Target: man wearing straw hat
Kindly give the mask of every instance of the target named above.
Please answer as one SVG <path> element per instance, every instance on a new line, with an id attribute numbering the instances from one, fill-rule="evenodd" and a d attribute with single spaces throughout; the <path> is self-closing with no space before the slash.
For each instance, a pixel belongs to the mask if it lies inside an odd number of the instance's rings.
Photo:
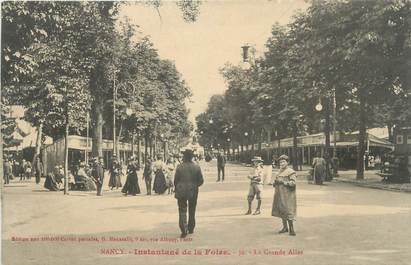
<path id="1" fill-rule="evenodd" d="M 257 156 L 256 156 L 252 159 L 254 170 L 254 174 L 251 176 L 247 176 L 250 180 L 250 186 L 248 195 L 247 200 L 248 198 L 248 210 L 245 214 L 245 215 L 249 215 L 251 214 L 252 202 L 254 199 L 255 196 L 258 202 L 256 210 L 253 214 L 254 215 L 259 215 L 260 213 L 261 201 L 261 196 L 263 184 L 263 181 L 262 183 L 264 169 L 263 168 L 263 161 L 261 157 Z"/>

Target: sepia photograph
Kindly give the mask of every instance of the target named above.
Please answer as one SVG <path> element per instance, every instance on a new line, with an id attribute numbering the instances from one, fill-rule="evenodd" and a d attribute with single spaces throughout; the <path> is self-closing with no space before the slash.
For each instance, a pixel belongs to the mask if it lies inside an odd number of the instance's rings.
<path id="1" fill-rule="evenodd" d="M 269 265 L 410 265 L 411 259 L 411 0 L 186 0 L 80 1 L 1 1 L 1 118 L 0 170 L 1 240 L 0 263 L 6 265 L 137 265 Z"/>

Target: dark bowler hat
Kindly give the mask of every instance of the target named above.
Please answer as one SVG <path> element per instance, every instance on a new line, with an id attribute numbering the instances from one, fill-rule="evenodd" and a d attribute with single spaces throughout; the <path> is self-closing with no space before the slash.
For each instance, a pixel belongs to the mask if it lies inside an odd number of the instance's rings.
<path id="1" fill-rule="evenodd" d="M 183 155 L 189 155 L 187 154 L 193 155 L 194 154 L 194 150 L 192 148 L 188 147 L 187 147 L 182 151 Z"/>

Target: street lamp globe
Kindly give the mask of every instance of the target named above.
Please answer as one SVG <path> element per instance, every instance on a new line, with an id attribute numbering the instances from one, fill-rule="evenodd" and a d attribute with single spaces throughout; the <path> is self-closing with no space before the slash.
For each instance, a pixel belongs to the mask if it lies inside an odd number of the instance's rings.
<path id="1" fill-rule="evenodd" d="M 246 132 L 245 131 L 244 136 L 248 136 L 248 132 Z"/>
<path id="2" fill-rule="evenodd" d="M 321 103 L 320 101 L 315 107 L 316 111 L 320 111 L 324 108 L 323 107 Z"/>
<path id="3" fill-rule="evenodd" d="M 126 114 L 129 116 L 133 114 L 133 110 L 130 108 L 126 108 Z"/>
<path id="4" fill-rule="evenodd" d="M 211 118 L 209 121 L 209 124 L 213 124 L 213 120 Z"/>
<path id="5" fill-rule="evenodd" d="M 227 138 L 227 142 L 230 142 L 232 140 L 229 138 Z"/>

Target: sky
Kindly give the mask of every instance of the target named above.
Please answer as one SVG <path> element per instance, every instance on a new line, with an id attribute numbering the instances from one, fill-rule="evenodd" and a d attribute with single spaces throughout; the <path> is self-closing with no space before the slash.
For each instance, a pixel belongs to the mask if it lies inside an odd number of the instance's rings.
<path id="1" fill-rule="evenodd" d="M 188 23 L 183 20 L 181 12 L 173 1 L 164 1 L 159 10 L 160 16 L 155 8 L 141 3 L 134 4 L 130 3 L 121 9 L 120 18 L 128 17 L 132 23 L 138 25 L 143 35 L 149 35 L 161 58 L 173 61 L 193 94 L 187 105 L 190 111 L 189 120 L 194 121 L 196 116 L 206 110 L 208 102 L 212 95 L 223 94 L 227 87 L 219 71 L 227 62 L 237 64 L 242 61 L 241 46 L 247 43 L 255 47 L 257 56 L 262 54 L 265 50 L 265 44 L 270 35 L 271 27 L 277 22 L 284 25 L 291 21 L 293 16 L 296 12 L 305 10 L 309 5 L 303 0 L 237 0 L 203 1 L 197 21 L 193 23 Z"/>

